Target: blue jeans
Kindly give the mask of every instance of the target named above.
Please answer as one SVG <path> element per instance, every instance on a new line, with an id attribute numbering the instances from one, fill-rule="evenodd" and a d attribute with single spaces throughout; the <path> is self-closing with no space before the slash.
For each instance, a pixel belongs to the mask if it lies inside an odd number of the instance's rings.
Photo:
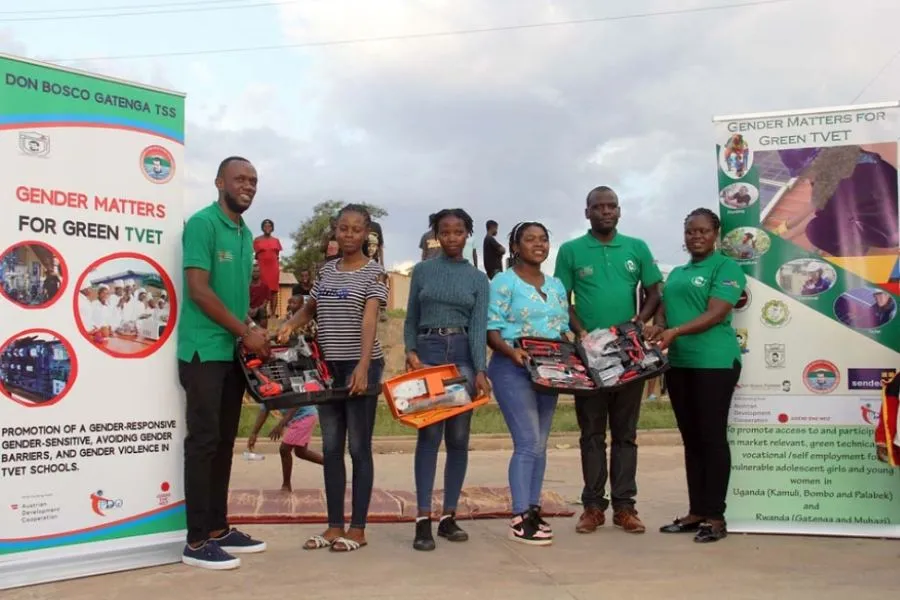
<path id="1" fill-rule="evenodd" d="M 532 506 L 539 506 L 546 464 L 547 445 L 558 396 L 538 393 L 532 387 L 530 378 L 526 370 L 504 355 L 494 352 L 488 367 L 488 374 L 497 400 L 513 440 L 514 450 L 510 461 L 508 474 L 511 491 L 513 514 L 522 514 Z"/>
<path id="2" fill-rule="evenodd" d="M 352 479 L 352 510 L 350 526 L 354 528 L 365 528 L 374 479 L 374 465 L 372 451 L 372 440 L 378 396 L 375 394 L 317 405 L 322 438 L 324 479 L 329 528 L 344 528 L 344 504 L 346 485 L 345 445 L 349 437 L 349 451 L 353 468 Z M 334 380 L 334 387 L 346 387 L 358 361 L 329 361 L 327 365 Z M 383 359 L 371 361 L 368 373 L 369 385 L 380 384 L 384 365 Z"/>
<path id="3" fill-rule="evenodd" d="M 438 452 L 442 439 L 445 439 L 447 454 L 444 475 L 444 493 L 443 506 L 444 512 L 456 511 L 467 468 L 469 439 L 472 411 L 468 411 L 418 430 L 418 437 L 415 454 L 414 467 L 418 510 L 431 513 L 432 495 L 436 473 Z M 444 335 L 421 335 L 417 337 L 416 351 L 422 363 L 427 366 L 455 364 L 462 375 L 468 379 L 470 395 L 474 393 L 474 382 L 475 374 L 470 352 L 468 336 L 464 334 Z"/>

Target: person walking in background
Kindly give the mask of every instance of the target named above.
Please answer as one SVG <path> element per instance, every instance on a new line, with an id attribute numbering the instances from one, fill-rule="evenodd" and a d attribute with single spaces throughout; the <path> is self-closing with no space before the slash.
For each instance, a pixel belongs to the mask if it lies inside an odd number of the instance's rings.
<path id="1" fill-rule="evenodd" d="M 685 220 L 684 229 L 685 245 L 691 257 L 689 262 L 674 269 L 669 275 L 653 325 L 645 328 L 646 337 L 667 351 L 671 367 L 665 374 L 669 395 L 683 441 L 689 501 L 688 514 L 661 528 L 662 533 L 695 532 L 694 542 L 703 543 L 714 542 L 726 537 L 725 503 L 731 468 L 730 450 L 727 438 L 728 419 L 733 393 L 741 373 L 741 352 L 732 323 L 732 312 L 746 285 L 745 275 L 737 263 L 716 250 L 720 229 L 719 217 L 709 209 L 700 208 L 691 212 Z"/>
<path id="2" fill-rule="evenodd" d="M 364 249 L 366 256 L 376 261 L 385 268 L 384 257 L 384 238 L 382 228 L 377 222 L 372 221 L 366 244 Z M 387 308 L 386 305 L 379 307 L 379 320 L 383 322 L 387 321 Z M 389 286 L 390 282 L 388 279 L 385 284 Z"/>
<path id="3" fill-rule="evenodd" d="M 599 328 L 606 328 L 630 321 L 643 325 L 654 315 L 659 303 L 659 286 L 662 276 L 645 241 L 618 233 L 617 228 L 621 213 L 617 195 L 610 187 L 599 186 L 587 195 L 585 215 L 592 226 L 586 235 L 563 244 L 557 257 L 555 274 L 563 283 L 570 297 L 570 316 L 573 331 L 580 337 Z M 580 444 L 584 485 L 582 500 L 584 511 L 575 527 L 578 533 L 591 533 L 605 523 L 605 512 L 611 502 L 606 496 L 606 483 L 609 478 L 614 525 L 630 533 L 643 533 L 645 528 L 635 509 L 637 458 L 636 436 L 644 383 L 639 382 L 589 398 L 575 398 L 576 414 L 581 431 Z M 646 291 L 646 302 L 637 313 L 637 287 L 640 283 Z M 611 432 L 611 458 L 607 466 L 606 436 L 607 426 Z"/>
<path id="4" fill-rule="evenodd" d="M 274 224 L 272 220 L 266 218 L 262 223 L 262 235 L 256 238 L 253 243 L 253 247 L 262 280 L 269 289 L 268 306 L 268 315 L 277 316 L 277 298 L 280 281 L 280 267 L 279 258 L 282 247 L 280 241 L 272 235 L 274 231 Z"/>
<path id="5" fill-rule="evenodd" d="M 569 316 L 565 287 L 558 279 L 543 274 L 540 267 L 549 254 L 549 235 L 545 226 L 534 221 L 517 224 L 510 234 L 509 241 L 511 252 L 519 258 L 514 268 L 498 275 L 491 281 L 488 317 L 488 343 L 493 352 L 488 370 L 497 401 L 513 439 L 514 450 L 509 465 L 509 481 L 512 498 L 513 517 L 510 523 L 509 536 L 514 541 L 532 545 L 552 544 L 553 534 L 550 526 L 541 516 L 540 502 L 546 464 L 547 443 L 558 398 L 556 394 L 537 393 L 533 388 L 530 375 L 524 366 L 529 357 L 523 350 L 513 347 L 517 338 L 527 336 L 560 339 L 569 331 Z"/>
<path id="6" fill-rule="evenodd" d="M 260 269 L 258 264 L 254 264 L 252 269 L 250 287 L 250 303 L 249 318 L 263 329 L 267 329 L 268 325 L 268 314 L 267 307 L 270 299 L 271 291 L 268 285 L 261 277 Z"/>
<path id="7" fill-rule="evenodd" d="M 298 283 L 292 287 L 292 296 L 306 296 L 310 295 L 313 285 L 312 275 L 310 269 L 302 269 L 297 275 Z"/>
<path id="8" fill-rule="evenodd" d="M 179 380 L 186 393 L 186 417 L 187 435 L 184 442 L 184 475 L 187 535 L 182 561 L 187 565 L 216 570 L 238 568 L 241 561 L 232 554 L 265 551 L 266 544 L 230 527 L 227 518 L 227 504 L 234 443 L 237 434 L 246 382 L 235 353 L 236 339 L 249 351 L 264 356 L 270 352 L 265 334 L 248 319 L 250 281 L 254 252 L 251 232 L 241 216 L 252 204 L 257 188 L 257 172 L 250 162 L 241 157 L 229 157 L 222 161 L 216 175 L 217 201 L 193 215 L 186 223 L 182 236 L 182 247 L 185 295 L 177 328 L 177 352 Z"/>
<path id="9" fill-rule="evenodd" d="M 495 275 L 503 271 L 503 257 L 507 250 L 495 239 L 498 232 L 498 223 L 493 220 L 487 220 L 486 225 L 487 231 L 483 241 L 483 251 L 482 255 L 485 269 L 489 279 L 493 279 Z"/>
<path id="10" fill-rule="evenodd" d="M 371 219 L 367 209 L 361 205 L 347 204 L 339 212 L 336 224 L 336 239 L 340 245 L 341 257 L 324 265 L 314 285 L 310 299 L 300 312 L 280 327 L 277 336 L 280 343 L 287 341 L 295 331 L 302 328 L 315 318 L 317 322 L 317 338 L 336 387 L 348 387 L 353 398 L 320 405 L 319 412 L 324 458 L 324 478 L 328 520 L 328 527 L 323 534 L 310 537 L 303 547 L 309 550 L 328 548 L 335 552 L 351 552 L 367 545 L 365 531 L 374 478 L 372 439 L 385 355 L 377 338 L 378 308 L 387 302 L 386 276 L 381 264 L 365 256 L 363 248 L 368 236 Z M 347 483 L 344 456 L 348 439 L 353 471 L 350 527 L 345 530 L 344 503 Z"/>
<path id="11" fill-rule="evenodd" d="M 465 246 L 462 253 L 462 257 L 477 269 L 479 268 L 477 248 L 476 248 L 474 238 L 471 236 L 466 239 Z"/>
<path id="12" fill-rule="evenodd" d="M 489 280 L 461 255 L 466 241 L 473 234 L 473 220 L 463 209 L 445 209 L 435 215 L 434 229 L 442 251 L 437 258 L 418 263 L 412 271 L 404 333 L 407 370 L 417 370 L 427 366 L 454 364 L 467 379 L 469 391 L 473 398 L 491 394 L 486 374 L 486 329 Z M 432 496 L 437 466 L 438 452 L 442 439 L 446 441 L 447 456 L 445 465 L 443 509 L 438 526 L 438 535 L 450 541 L 467 541 L 468 535 L 456 522 L 455 515 L 466 472 L 472 411 L 467 411 L 419 430 L 415 454 L 415 474 L 418 511 L 413 546 L 416 550 L 429 551 L 436 547 L 432 532 Z"/>
<path id="13" fill-rule="evenodd" d="M 439 256 L 441 252 L 441 247 L 434 230 L 434 226 L 436 215 L 434 213 L 429 216 L 429 229 L 421 236 L 419 247 L 421 251 L 421 260 L 425 261 Z"/>
<path id="14" fill-rule="evenodd" d="M 281 491 L 292 492 L 292 478 L 293 456 L 315 464 L 322 465 L 324 461 L 322 455 L 312 450 L 308 446 L 315 426 L 317 422 L 317 410 L 314 405 L 310 406 L 297 407 L 283 411 L 279 421 L 270 433 L 270 439 L 275 442 L 284 436 L 279 448 L 279 454 L 281 459 L 283 480 Z M 247 444 L 248 451 L 254 452 L 259 433 L 271 412 L 266 405 L 262 405 Z"/>
<path id="15" fill-rule="evenodd" d="M 322 251 L 324 255 L 324 260 L 323 264 L 340 257 L 341 253 L 339 244 L 336 237 L 336 218 L 332 218 L 330 221 L 329 226 L 325 233 L 322 246 Z"/>

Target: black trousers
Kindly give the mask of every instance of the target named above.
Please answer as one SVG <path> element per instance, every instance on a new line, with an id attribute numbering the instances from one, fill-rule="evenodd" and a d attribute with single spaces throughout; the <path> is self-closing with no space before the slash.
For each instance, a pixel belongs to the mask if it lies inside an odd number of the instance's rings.
<path id="1" fill-rule="evenodd" d="M 581 432 L 580 445 L 584 487 L 582 494 L 582 504 L 586 507 L 595 507 L 605 511 L 610 503 L 605 494 L 606 482 L 610 479 L 610 496 L 614 510 L 634 506 L 637 492 L 636 476 L 637 466 L 637 427 L 643 393 L 643 382 L 629 385 L 619 390 L 603 393 L 597 396 L 575 398 L 576 415 Z M 609 466 L 607 468 L 606 434 L 608 426 L 612 439 Z"/>
<path id="2" fill-rule="evenodd" d="M 213 361 L 201 362 L 196 354 L 191 362 L 178 361 L 179 380 L 186 393 L 186 414 L 187 434 L 184 444 L 184 468 L 187 533 L 187 541 L 192 544 L 207 541 L 211 532 L 228 528 L 227 505 L 234 444 L 237 433 L 246 381 L 237 361 Z"/>
<path id="3" fill-rule="evenodd" d="M 671 368 L 665 375 L 670 399 L 684 444 L 685 466 L 691 515 L 723 521 L 726 508 L 725 500 L 730 476 L 731 462 L 730 450 L 727 439 L 727 423 L 733 393 L 741 372 L 741 364 L 737 360 L 731 369 L 709 369 Z"/>

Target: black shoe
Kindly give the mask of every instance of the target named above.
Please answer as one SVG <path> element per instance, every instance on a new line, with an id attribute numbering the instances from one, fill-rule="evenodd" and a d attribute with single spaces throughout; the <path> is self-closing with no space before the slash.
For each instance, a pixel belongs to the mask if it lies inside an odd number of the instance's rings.
<path id="1" fill-rule="evenodd" d="M 446 515 L 441 518 L 438 528 L 438 535 L 445 538 L 449 541 L 454 542 L 463 542 L 468 540 L 468 534 L 461 528 L 457 525 L 455 518 L 455 513 L 451 513 L 450 515 Z"/>
<path id="2" fill-rule="evenodd" d="M 529 512 L 513 516 L 510 523 L 509 538 L 514 541 L 530 545 L 548 545 L 552 544 L 552 534 L 541 530 L 537 524 L 532 519 Z"/>
<path id="3" fill-rule="evenodd" d="M 413 548 L 420 551 L 431 551 L 435 549 L 435 541 L 432 535 L 432 531 L 431 526 L 432 522 L 430 518 L 421 518 L 416 521 L 416 528 L 415 538 L 413 544 Z"/>
<path id="4" fill-rule="evenodd" d="M 673 533 L 671 534 L 682 533 L 697 532 L 700 528 L 702 521 L 696 521 L 685 523 L 680 519 L 675 519 L 673 523 L 660 527 L 659 531 L 662 533 Z"/>
<path id="5" fill-rule="evenodd" d="M 548 533 L 552 536 L 552 529 L 549 524 L 542 518 L 540 512 L 542 507 L 538 506 L 532 506 L 529 511 L 531 516 L 531 519 L 540 531 Z"/>
<path id="6" fill-rule="evenodd" d="M 706 522 L 703 522 L 700 526 L 694 538 L 694 542 L 699 543 L 710 543 L 718 541 L 727 537 L 727 530 L 724 523 L 714 525 Z"/>

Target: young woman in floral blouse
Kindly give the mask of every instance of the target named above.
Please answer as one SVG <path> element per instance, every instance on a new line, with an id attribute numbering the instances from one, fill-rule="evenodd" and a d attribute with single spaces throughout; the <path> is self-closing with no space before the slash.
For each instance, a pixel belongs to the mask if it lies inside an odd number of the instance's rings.
<path id="1" fill-rule="evenodd" d="M 514 515 L 510 524 L 510 539 L 535 546 L 552 544 L 552 528 L 540 517 L 540 499 L 546 464 L 546 448 L 558 395 L 537 393 L 532 387 L 530 377 L 525 367 L 527 353 L 514 347 L 514 339 L 525 336 L 560 339 L 569 331 L 568 305 L 564 286 L 558 279 L 542 273 L 541 266 L 549 254 L 549 233 L 542 224 L 534 222 L 519 223 L 512 231 L 509 240 L 514 263 L 513 268 L 495 276 L 491 283 L 488 313 L 488 344 L 494 351 L 488 369 L 495 395 L 513 439 L 514 449 L 509 468 L 509 477 Z"/>

